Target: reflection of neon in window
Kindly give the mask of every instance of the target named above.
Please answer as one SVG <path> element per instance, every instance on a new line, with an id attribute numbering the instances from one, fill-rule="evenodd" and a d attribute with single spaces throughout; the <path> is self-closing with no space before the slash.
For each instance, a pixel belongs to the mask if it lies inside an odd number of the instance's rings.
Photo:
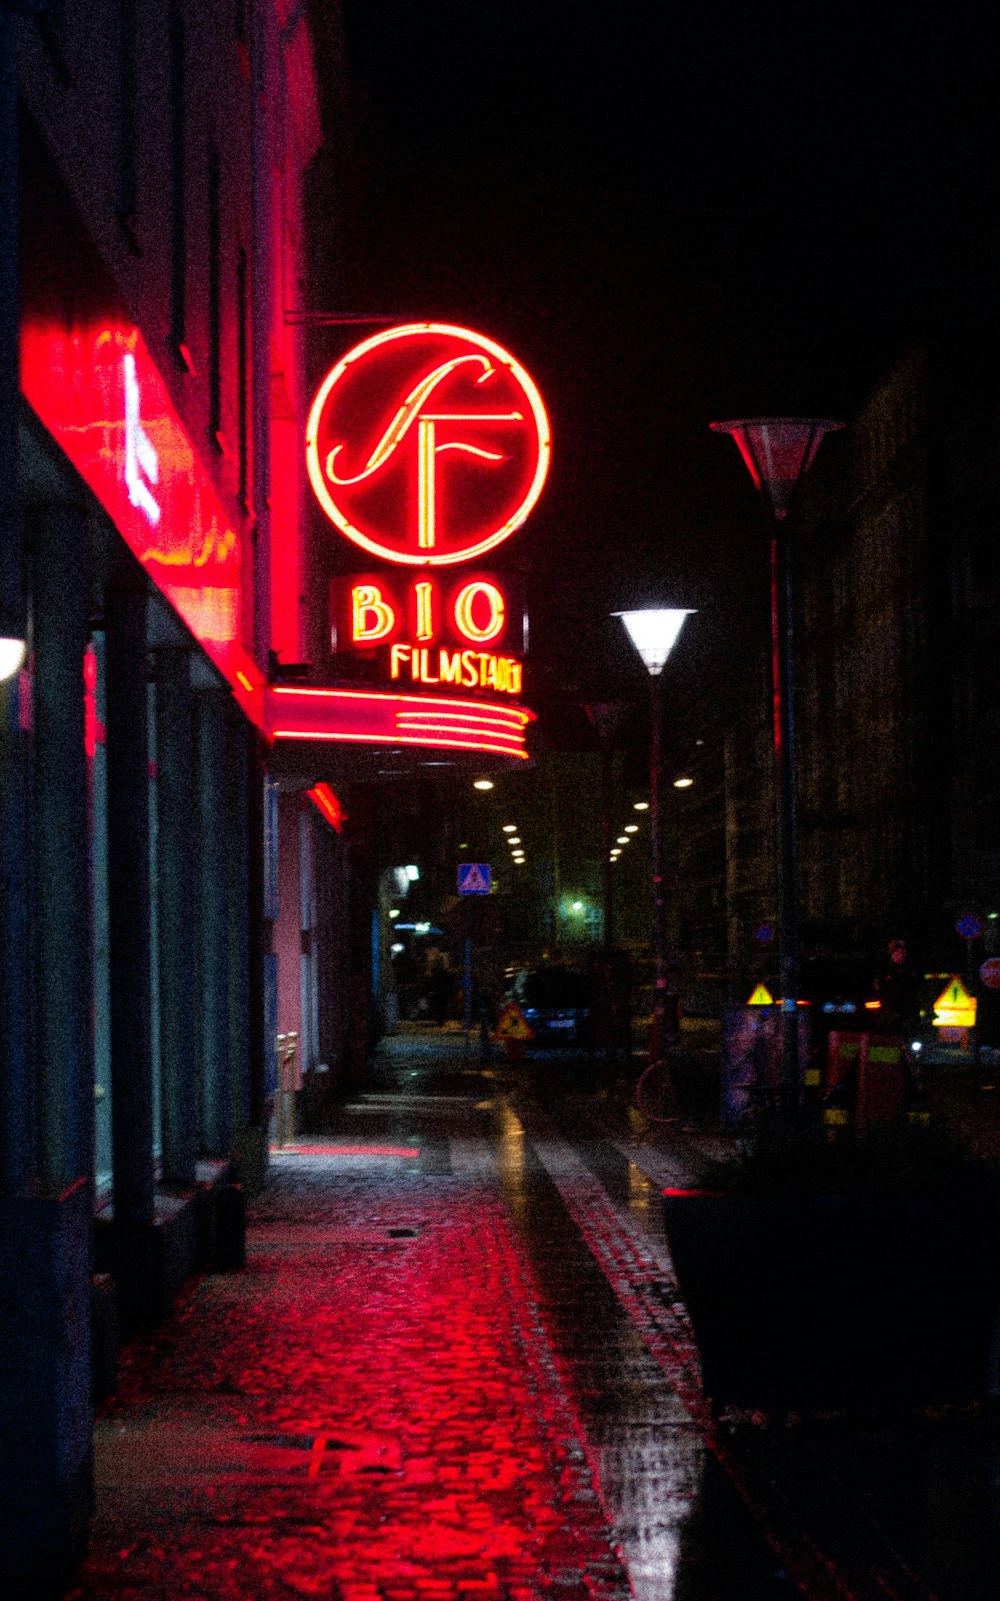
<path id="1" fill-rule="evenodd" d="M 485 642 L 498 636 L 503 630 L 505 618 L 504 599 L 499 589 L 493 584 L 480 580 L 468 584 L 462 589 L 455 600 L 454 613 L 457 627 L 466 638 L 476 642 Z M 489 607 L 489 621 L 483 626 L 476 625 L 473 615 L 473 608 L 478 596 L 484 597 Z"/>
<path id="2" fill-rule="evenodd" d="M 384 601 L 380 589 L 373 584 L 355 586 L 352 590 L 352 638 L 355 643 L 372 643 L 386 638 L 393 630 L 395 623 L 395 616 L 391 607 Z"/>
<path id="3" fill-rule="evenodd" d="M 134 355 L 129 351 L 123 356 L 125 407 L 125 479 L 131 503 L 143 512 L 151 526 L 155 527 L 160 521 L 161 509 L 141 473 L 155 485 L 159 480 L 159 468 L 157 452 L 139 420 L 139 388 Z"/>

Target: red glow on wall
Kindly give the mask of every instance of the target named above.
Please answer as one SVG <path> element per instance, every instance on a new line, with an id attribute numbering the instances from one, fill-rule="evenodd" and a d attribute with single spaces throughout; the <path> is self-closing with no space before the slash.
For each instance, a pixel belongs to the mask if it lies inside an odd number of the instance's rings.
<path id="1" fill-rule="evenodd" d="M 342 832 L 347 815 L 338 797 L 327 783 L 321 782 L 305 792 L 324 818 L 338 833 Z"/>
<path id="2" fill-rule="evenodd" d="M 263 678 L 243 641 L 242 544 L 189 440 L 137 328 L 126 325 L 103 325 L 71 330 L 55 325 L 25 322 L 21 337 L 21 387 L 25 398 L 99 500 L 144 569 L 232 687 L 234 696 L 258 727 L 263 721 Z"/>
<path id="3" fill-rule="evenodd" d="M 423 695 L 277 686 L 267 690 L 267 723 L 275 739 L 435 747 L 526 759 L 525 733 L 535 715 L 525 707 Z"/>
<path id="4" fill-rule="evenodd" d="M 330 370 L 316 394 L 306 428 L 306 456 L 310 478 L 321 507 L 337 528 L 360 547 L 391 562 L 414 565 L 445 565 L 468 560 L 496 547 L 522 524 L 537 500 L 547 474 L 550 449 L 549 425 L 541 396 L 525 369 L 503 348 L 478 333 L 446 324 L 422 323 L 387 329 L 360 343 Z"/>

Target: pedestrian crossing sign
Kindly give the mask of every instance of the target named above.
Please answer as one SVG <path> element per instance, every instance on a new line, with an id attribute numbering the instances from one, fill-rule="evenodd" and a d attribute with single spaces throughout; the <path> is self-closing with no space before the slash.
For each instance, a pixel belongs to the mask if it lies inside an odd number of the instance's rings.
<path id="1" fill-rule="evenodd" d="M 460 863 L 457 869 L 457 887 L 459 895 L 489 895 L 492 890 L 492 872 L 490 864 L 480 863 Z"/>
<path id="2" fill-rule="evenodd" d="M 519 1006 L 511 1001 L 504 1009 L 497 1023 L 495 1032 L 497 1039 L 510 1040 L 528 1040 L 533 1038 L 533 1033 Z"/>

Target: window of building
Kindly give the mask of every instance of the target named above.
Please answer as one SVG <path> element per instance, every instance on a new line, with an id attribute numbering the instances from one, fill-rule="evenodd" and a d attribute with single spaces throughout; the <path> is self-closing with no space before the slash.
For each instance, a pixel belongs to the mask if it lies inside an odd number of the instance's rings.
<path id="1" fill-rule="evenodd" d="M 185 32 L 183 19 L 176 7 L 171 14 L 169 31 L 171 124 L 170 132 L 171 186 L 171 338 L 177 355 L 190 366 L 186 343 L 186 257 L 187 253 L 185 199 L 186 130 L 185 107 Z"/>
<path id="2" fill-rule="evenodd" d="M 221 427 L 221 378 L 222 362 L 221 351 L 222 329 L 221 300 L 221 219 L 220 196 L 221 178 L 218 152 L 211 150 L 208 163 L 208 307 L 209 357 L 209 431 L 212 442 L 221 450 L 224 446 Z"/>

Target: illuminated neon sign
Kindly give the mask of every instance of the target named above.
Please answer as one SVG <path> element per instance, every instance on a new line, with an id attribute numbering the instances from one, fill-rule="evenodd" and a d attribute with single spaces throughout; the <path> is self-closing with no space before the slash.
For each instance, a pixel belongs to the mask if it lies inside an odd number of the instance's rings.
<path id="1" fill-rule="evenodd" d="M 524 707 L 494 702 L 429 695 L 273 685 L 267 692 L 267 723 L 276 740 L 307 742 L 339 742 L 369 745 L 424 746 L 526 759 L 525 734 L 535 714 Z"/>
<path id="2" fill-rule="evenodd" d="M 240 540 L 171 403 L 168 392 L 137 327 L 109 322 L 75 330 L 28 318 L 21 331 L 21 387 L 27 401 L 96 496 L 147 573 L 229 683 L 235 697 L 257 726 L 263 726 L 263 677 L 243 639 L 243 553 Z"/>
<path id="3" fill-rule="evenodd" d="M 392 572 L 339 578 L 331 584 L 331 641 L 334 649 L 370 652 L 386 646 L 385 665 L 389 681 L 488 690 L 513 696 L 521 693 L 523 673 L 521 661 L 509 651 L 521 645 L 520 614 L 496 575 L 476 574 L 446 585 L 436 578 L 415 580 L 404 585 Z"/>
<path id="4" fill-rule="evenodd" d="M 305 433 L 308 472 L 320 506 L 336 527 L 362 549 L 391 563 L 440 567 L 473 559 L 499 545 L 525 521 L 545 483 L 550 453 L 549 425 L 541 396 L 526 370 L 502 347 L 480 334 L 446 324 L 422 323 L 390 328 L 357 345 L 332 368 L 316 393 Z"/>
<path id="5" fill-rule="evenodd" d="M 323 817 L 337 833 L 342 833 L 344 824 L 347 819 L 347 815 L 337 795 L 326 782 L 320 782 L 306 791 L 307 796 Z"/>

